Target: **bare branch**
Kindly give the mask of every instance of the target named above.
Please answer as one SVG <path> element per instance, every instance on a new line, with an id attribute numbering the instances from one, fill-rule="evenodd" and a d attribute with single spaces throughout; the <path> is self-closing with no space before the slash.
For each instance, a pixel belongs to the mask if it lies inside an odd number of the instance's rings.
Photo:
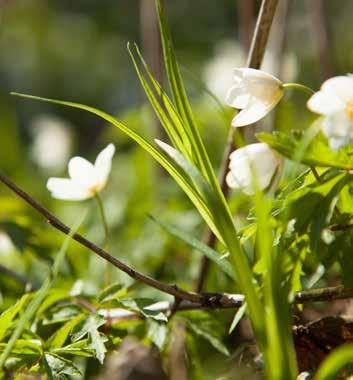
<path id="1" fill-rule="evenodd" d="M 177 310 L 212 309 L 217 309 L 238 308 L 244 303 L 244 296 L 240 294 L 212 293 L 197 293 L 184 290 L 175 285 L 166 284 L 143 274 L 133 269 L 79 234 L 75 233 L 72 238 L 85 247 L 127 274 L 134 279 L 159 290 L 174 297 L 180 301 L 177 306 Z M 331 301 L 337 299 L 353 298 L 353 289 L 340 286 L 298 292 L 294 295 L 294 303 L 300 304 L 312 302 L 316 302 Z M 0 181 L 46 218 L 49 224 L 65 234 L 70 234 L 70 228 L 62 222 L 48 210 L 41 205 L 27 193 L 21 189 L 5 176 L 0 173 Z M 156 310 L 167 311 L 173 307 L 174 303 L 162 302 Z"/>

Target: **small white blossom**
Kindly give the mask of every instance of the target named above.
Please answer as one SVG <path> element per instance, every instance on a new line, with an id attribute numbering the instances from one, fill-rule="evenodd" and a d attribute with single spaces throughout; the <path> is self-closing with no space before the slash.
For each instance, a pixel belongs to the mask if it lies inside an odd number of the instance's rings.
<path id="1" fill-rule="evenodd" d="M 58 199 L 69 200 L 84 200 L 92 197 L 99 193 L 106 185 L 111 168 L 112 158 L 115 152 L 115 147 L 113 144 L 109 144 L 104 150 L 99 153 L 95 161 L 94 165 L 82 157 L 74 157 L 69 161 L 68 170 L 70 178 L 50 178 L 47 183 L 47 187 L 53 197 Z"/>
<path id="2" fill-rule="evenodd" d="M 283 91 L 282 82 L 275 77 L 263 71 L 247 68 L 234 69 L 233 85 L 229 90 L 226 98 L 226 102 L 229 106 L 242 110 L 232 119 L 232 127 L 241 127 L 255 123 L 264 117 L 276 106 L 283 96 Z"/>
<path id="3" fill-rule="evenodd" d="M 336 150 L 353 142 L 353 76 L 337 76 L 325 81 L 321 87 L 320 91 L 316 92 L 309 100 L 307 104 L 308 108 L 313 112 L 317 113 L 324 116 L 323 125 L 323 131 L 329 141 L 330 147 L 335 150 Z"/>
<path id="4" fill-rule="evenodd" d="M 253 181 L 253 176 L 256 176 L 257 184 L 261 190 L 267 189 L 274 184 L 276 176 L 279 174 L 284 159 L 278 153 L 273 150 L 265 143 L 254 143 L 235 150 L 230 156 L 230 162 L 229 166 L 230 170 L 226 178 L 228 186 L 234 189 L 238 189 L 249 195 L 254 194 Z"/>

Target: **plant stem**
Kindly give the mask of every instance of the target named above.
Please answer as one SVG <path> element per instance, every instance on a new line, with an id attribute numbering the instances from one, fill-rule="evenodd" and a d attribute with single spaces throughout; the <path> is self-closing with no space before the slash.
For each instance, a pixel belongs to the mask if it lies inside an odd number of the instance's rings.
<path id="1" fill-rule="evenodd" d="M 102 223 L 104 232 L 104 234 L 103 249 L 107 249 L 108 245 L 109 233 L 109 229 L 106 217 L 102 200 L 98 193 L 94 196 L 97 202 Z M 105 262 L 104 273 L 104 286 L 108 286 L 110 282 L 110 267 L 107 261 Z"/>
<path id="2" fill-rule="evenodd" d="M 66 235 L 70 235 L 72 239 L 82 245 L 134 279 L 183 301 L 180 303 L 179 308 L 188 307 L 189 309 L 212 308 L 210 309 L 239 308 L 243 303 L 245 297 L 241 294 L 207 293 L 198 293 L 185 291 L 177 286 L 163 283 L 135 270 L 122 262 L 78 233 L 73 233 L 71 229 L 28 194 L 17 186 L 9 179 L 0 173 L 0 181 L 21 198 L 45 218 L 49 224 Z M 337 299 L 353 298 L 353 289 L 340 286 L 304 291 L 295 293 L 294 302 L 300 304 L 308 302 L 329 301 Z"/>
<path id="3" fill-rule="evenodd" d="M 309 87 L 301 84 L 295 83 L 286 83 L 281 86 L 285 89 L 294 89 L 299 90 L 306 93 L 307 94 L 311 96 L 312 95 L 316 92 L 315 91 Z"/>
<path id="4" fill-rule="evenodd" d="M 255 69 L 259 69 L 261 65 L 265 51 L 273 19 L 277 6 L 278 0 L 263 0 L 261 6 L 258 16 L 247 61 L 247 66 Z M 234 141 L 235 128 L 230 128 L 229 131 L 223 155 L 218 179 L 225 197 L 226 199 L 229 195 L 229 189 L 226 183 L 226 176 L 228 171 L 229 157 L 232 152 L 235 148 Z M 204 288 L 204 284 L 208 273 L 210 262 L 206 257 L 203 256 L 197 282 L 197 290 L 200 291 Z M 204 239 L 205 244 L 213 248 L 217 240 L 211 231 L 207 229 Z"/>

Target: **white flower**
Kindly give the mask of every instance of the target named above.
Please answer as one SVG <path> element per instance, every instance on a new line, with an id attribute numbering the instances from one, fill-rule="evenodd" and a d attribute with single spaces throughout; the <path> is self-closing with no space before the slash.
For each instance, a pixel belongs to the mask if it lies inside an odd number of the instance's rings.
<path id="1" fill-rule="evenodd" d="M 233 78 L 234 84 L 229 90 L 226 98 L 226 102 L 229 106 L 242 110 L 232 119 L 232 127 L 242 127 L 256 122 L 264 117 L 276 106 L 283 96 L 283 91 L 282 82 L 275 77 L 263 71 L 247 68 L 243 68 L 239 69 L 235 69 Z"/>
<path id="2" fill-rule="evenodd" d="M 105 149 L 98 154 L 94 165 L 82 157 L 74 157 L 69 161 L 68 170 L 70 178 L 50 178 L 47 183 L 47 187 L 53 197 L 58 199 L 69 200 L 84 200 L 93 197 L 105 187 L 111 168 L 112 158 L 115 152 L 115 147 L 113 144 L 109 144 Z"/>
<path id="3" fill-rule="evenodd" d="M 230 162 L 229 166 L 230 170 L 226 178 L 228 186 L 235 189 L 239 189 L 246 194 L 250 195 L 254 194 L 253 182 L 253 176 L 256 176 L 257 184 L 261 190 L 269 189 L 270 185 L 274 185 L 275 180 L 279 173 L 282 166 L 283 158 L 278 153 L 274 151 L 265 143 L 254 143 L 235 150 L 230 156 Z"/>
<path id="4" fill-rule="evenodd" d="M 325 116 L 323 123 L 323 133 L 327 136 L 331 148 L 336 150 L 348 144 L 353 142 L 353 76 L 337 76 L 325 81 L 321 87 L 320 91 L 316 92 L 309 100 L 307 104 L 308 107 L 311 111 Z"/>

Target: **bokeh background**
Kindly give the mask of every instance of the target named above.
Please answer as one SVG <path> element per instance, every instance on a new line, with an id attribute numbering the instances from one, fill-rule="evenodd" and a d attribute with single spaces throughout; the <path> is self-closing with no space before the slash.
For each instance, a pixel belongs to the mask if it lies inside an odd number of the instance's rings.
<path id="1" fill-rule="evenodd" d="M 198 272 L 200 255 L 161 229 L 149 216 L 171 223 L 201 238 L 204 227 L 200 218 L 187 199 L 162 170 L 138 147 L 115 128 L 87 113 L 46 103 L 30 101 L 10 96 L 11 91 L 78 102 L 96 107 L 114 115 L 135 130 L 149 137 L 165 138 L 144 96 L 127 51 L 127 42 L 138 42 L 157 79 L 165 83 L 153 0 L 1 0 L 0 8 L 0 170 L 40 201 L 68 224 L 73 223 L 78 213 L 88 208 L 88 215 L 81 229 L 83 234 L 100 245 L 103 240 L 103 231 L 95 201 L 69 202 L 53 200 L 46 188 L 46 180 L 52 176 L 66 176 L 68 159 L 76 154 L 94 160 L 99 151 L 112 141 L 117 148 L 109 184 L 102 194 L 111 233 L 109 251 L 135 268 L 160 279 L 192 289 Z M 214 164 L 218 168 L 233 111 L 224 106 L 223 99 L 232 79 L 232 68 L 244 66 L 260 1 L 251 0 L 170 0 L 166 0 L 166 9 L 178 57 L 201 131 Z M 353 11 L 353 1 L 281 0 L 272 30 L 263 68 L 287 82 L 304 83 L 316 89 L 328 77 L 353 71 L 353 34 L 349 33 Z M 8 306 L 23 292 L 24 282 L 40 285 L 63 237 L 6 189 L 0 186 L 0 265 L 19 274 L 17 281 L 3 272 L 0 276 L 0 308 Z M 61 277 L 61 286 L 74 289 L 77 294 L 95 294 L 102 284 L 104 266 L 101 261 L 76 244 L 72 244 Z M 307 99 L 302 94 L 294 92 L 286 96 L 274 113 L 268 116 L 260 127 L 283 130 L 305 128 L 314 117 L 302 107 Z M 212 270 L 206 287 L 210 290 L 233 290 L 222 274 Z M 131 284 L 130 279 L 114 270 L 112 280 Z M 242 196 L 231 200 L 241 216 L 243 207 Z M 141 294 L 155 295 L 153 290 L 133 284 Z"/>

